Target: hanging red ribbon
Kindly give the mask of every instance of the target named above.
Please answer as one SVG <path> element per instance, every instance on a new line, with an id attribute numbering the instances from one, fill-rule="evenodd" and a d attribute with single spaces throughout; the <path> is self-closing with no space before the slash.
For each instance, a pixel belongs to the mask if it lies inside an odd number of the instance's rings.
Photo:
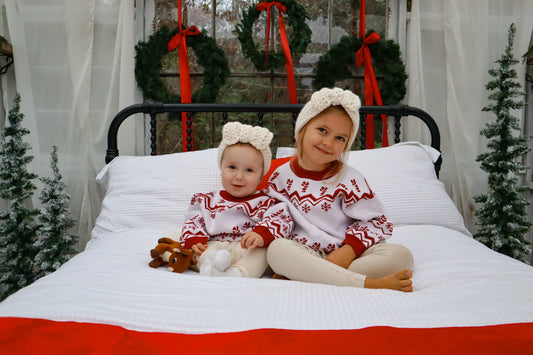
<path id="1" fill-rule="evenodd" d="M 296 89 L 292 56 L 290 50 L 289 43 L 284 24 L 282 13 L 286 12 L 286 8 L 282 3 L 275 1 L 270 2 L 261 2 L 255 7 L 259 11 L 267 10 L 267 18 L 266 41 L 266 54 L 265 68 L 268 68 L 268 53 L 270 32 L 271 20 L 271 9 L 274 5 L 278 10 L 279 16 L 280 36 L 281 44 L 285 59 L 287 76 L 290 98 L 290 102 L 294 104 L 298 103 Z"/>
<path id="2" fill-rule="evenodd" d="M 194 26 L 181 30 L 182 26 L 181 19 L 181 0 L 178 0 L 178 27 L 180 30 L 170 41 L 167 46 L 168 52 L 178 48 L 179 66 L 180 83 L 181 99 L 181 103 L 191 103 L 192 99 L 189 67 L 187 46 L 186 45 L 186 40 L 187 36 L 192 36 L 200 34 L 200 31 Z M 186 113 L 182 113 L 182 139 L 183 151 L 187 151 L 187 120 Z M 192 136 L 192 129 L 190 134 L 191 140 L 191 148 L 193 145 Z"/>
<path id="3" fill-rule="evenodd" d="M 380 39 L 380 36 L 374 32 L 365 38 L 365 0 L 360 0 L 360 20 L 359 35 L 363 40 L 361 48 L 356 52 L 356 58 L 357 68 L 364 64 L 365 94 L 365 105 L 373 105 L 375 100 L 377 105 L 383 105 L 383 104 L 374 70 L 372 66 L 371 55 L 368 45 L 375 43 Z M 367 115 L 366 122 L 366 136 L 367 148 L 374 148 L 374 119 L 373 115 Z M 387 130 L 388 130 L 386 116 L 382 115 L 383 130 L 382 145 L 384 147 L 389 146 Z"/>
<path id="4" fill-rule="evenodd" d="M 176 34 L 167 45 L 168 52 L 178 48 L 179 63 L 180 75 L 181 97 L 181 103 L 191 103 L 191 91 L 190 76 L 188 58 L 188 53 L 186 45 L 186 36 L 198 35 L 201 32 L 194 26 L 185 29 Z"/>

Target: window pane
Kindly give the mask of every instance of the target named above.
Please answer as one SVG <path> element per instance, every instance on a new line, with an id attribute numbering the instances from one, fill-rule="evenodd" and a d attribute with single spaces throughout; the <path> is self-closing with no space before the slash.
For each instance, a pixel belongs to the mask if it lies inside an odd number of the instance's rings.
<path id="1" fill-rule="evenodd" d="M 238 102 L 255 103 L 263 102 L 290 103 L 285 66 L 267 72 L 256 69 L 250 59 L 244 57 L 241 46 L 235 32 L 236 26 L 241 23 L 244 12 L 260 1 L 226 0 L 183 0 L 182 21 L 185 26 L 196 26 L 216 39 L 217 44 L 224 52 L 227 57 L 231 74 L 224 86 L 219 92 L 216 102 L 234 103 Z M 306 102 L 313 91 L 313 82 L 314 74 L 319 58 L 344 36 L 359 34 L 359 0 L 297 0 L 308 12 L 309 18 L 306 22 L 312 31 L 311 42 L 300 58 L 293 58 L 296 87 L 299 102 Z M 217 143 L 220 138 L 216 132 L 220 132 L 221 118 L 210 115 L 198 115 L 194 119 L 194 149 L 202 149 Z M 181 122 L 179 117 L 163 118 L 158 125 L 158 153 L 181 150 Z M 366 0 L 366 31 L 374 30 L 384 37 L 387 21 L 387 0 Z M 278 145 L 292 145 L 292 123 L 289 117 L 265 117 L 264 124 L 275 132 L 273 152 Z M 156 17 L 154 21 L 154 30 L 164 25 L 174 28 L 178 25 L 177 0 L 156 0 Z M 179 63 L 176 51 L 165 56 L 162 73 L 169 90 L 179 94 Z M 197 64 L 196 56 L 201 55 L 209 55 L 188 50 L 191 76 L 191 85 L 194 92 L 203 85 L 203 68 Z M 254 42 L 259 50 L 265 50 L 266 11 L 263 11 L 252 27 Z M 336 82 L 337 86 L 350 88 L 360 96 L 363 91 L 362 69 L 353 67 L 354 78 Z M 269 45 L 270 50 L 281 51 L 277 10 L 273 9 L 271 39 Z M 285 14 L 284 20 L 288 36 L 293 33 Z M 238 118 L 246 121 L 246 117 Z"/>

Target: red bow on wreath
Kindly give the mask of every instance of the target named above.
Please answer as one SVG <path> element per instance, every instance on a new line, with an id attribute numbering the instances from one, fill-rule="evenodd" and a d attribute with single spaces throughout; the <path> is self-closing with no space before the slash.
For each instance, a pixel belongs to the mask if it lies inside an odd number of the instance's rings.
<path id="1" fill-rule="evenodd" d="M 362 45 L 356 54 L 356 60 L 357 68 L 364 64 L 365 96 L 365 105 L 374 105 L 374 99 L 378 105 L 382 106 L 383 104 L 374 70 L 372 66 L 371 55 L 368 45 L 375 43 L 380 39 L 380 36 L 374 32 L 365 38 L 365 0 L 361 0 L 360 5 L 360 25 L 359 36 L 363 38 Z M 374 148 L 374 119 L 373 115 L 368 115 L 366 119 L 366 136 L 367 148 Z M 388 146 L 387 119 L 385 115 L 382 115 L 383 130 L 382 145 L 384 147 Z"/>
<path id="2" fill-rule="evenodd" d="M 275 1 L 270 2 L 261 2 L 255 7 L 259 11 L 267 10 L 266 46 L 266 55 L 265 68 L 267 68 L 268 62 L 268 53 L 270 32 L 271 20 L 271 9 L 274 5 L 278 10 L 279 15 L 280 37 L 282 47 L 286 63 L 286 68 L 288 83 L 290 98 L 290 103 L 298 103 L 297 98 L 292 57 L 284 24 L 282 13 L 286 12 L 286 8 L 282 3 Z"/>
<path id="3" fill-rule="evenodd" d="M 194 26 L 181 30 L 182 26 L 181 5 L 181 0 L 178 0 L 178 26 L 180 30 L 170 41 L 167 46 L 169 52 L 177 48 L 178 48 L 180 81 L 181 103 L 191 103 L 192 99 L 190 77 L 188 58 L 188 53 L 186 43 L 186 37 L 200 34 L 200 31 Z M 187 151 L 187 126 L 186 122 L 187 120 L 186 113 L 182 112 L 182 139 L 183 151 Z M 193 147 L 192 134 L 192 129 L 191 131 L 191 139 L 190 146 Z"/>

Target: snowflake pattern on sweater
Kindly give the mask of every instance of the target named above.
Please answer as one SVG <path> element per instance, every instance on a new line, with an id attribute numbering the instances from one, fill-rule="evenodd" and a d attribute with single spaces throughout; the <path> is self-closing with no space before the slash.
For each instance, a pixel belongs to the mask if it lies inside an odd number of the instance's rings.
<path id="1" fill-rule="evenodd" d="M 344 244 L 350 244 L 358 256 L 367 248 L 391 236 L 393 229 L 392 223 L 386 218 L 382 204 L 370 188 L 363 175 L 353 167 L 345 165 L 339 174 L 323 181 L 324 176 L 327 176 L 328 170 L 321 172 L 308 171 L 299 166 L 296 157 L 289 162 L 279 167 L 271 176 L 269 180 L 269 195 L 281 201 L 286 202 L 294 222 L 294 228 L 289 238 L 315 249 L 328 253 L 339 248 Z"/>
<path id="2" fill-rule="evenodd" d="M 186 221 L 183 227 L 180 241 L 185 248 L 189 248 L 193 245 L 199 243 L 205 243 L 209 240 L 218 241 L 238 241 L 247 232 L 254 231 L 261 235 L 264 241 L 264 247 L 268 246 L 274 238 L 287 238 L 292 230 L 293 222 L 286 204 L 266 195 L 262 192 L 243 198 L 235 198 L 225 191 L 221 190 L 216 192 L 200 193 L 193 195 L 186 217 Z"/>

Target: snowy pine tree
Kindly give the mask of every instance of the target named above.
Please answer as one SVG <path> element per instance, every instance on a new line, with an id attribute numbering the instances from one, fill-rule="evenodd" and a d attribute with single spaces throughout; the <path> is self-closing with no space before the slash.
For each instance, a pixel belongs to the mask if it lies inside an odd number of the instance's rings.
<path id="1" fill-rule="evenodd" d="M 66 184 L 63 180 L 58 167 L 57 147 L 54 145 L 51 155 L 51 162 L 52 176 L 39 179 L 44 183 L 44 187 L 39 196 L 43 207 L 40 212 L 40 219 L 41 225 L 38 232 L 39 238 L 35 245 L 38 250 L 35 260 L 35 265 L 39 272 L 39 276 L 43 276 L 56 270 L 78 251 L 73 246 L 79 238 L 68 231 L 75 225 L 75 221 L 71 216 L 68 207 L 70 197 L 65 190 Z"/>
<path id="2" fill-rule="evenodd" d="M 473 197 L 475 201 L 484 205 L 474 213 L 478 218 L 479 230 L 475 233 L 474 237 L 492 249 L 517 259 L 525 261 L 529 254 L 529 243 L 526 236 L 532 224 L 528 221 L 526 208 L 529 203 L 520 194 L 525 190 L 518 186 L 518 176 L 527 169 L 519 160 L 529 151 L 527 143 L 528 138 L 519 135 L 519 122 L 517 118 L 511 115 L 511 110 L 521 108 L 524 104 L 523 95 L 520 83 L 516 82 L 517 72 L 511 67 L 519 62 L 513 57 L 512 50 L 514 42 L 515 26 L 511 24 L 508 34 L 508 44 L 502 57 L 495 62 L 499 65 L 496 69 L 489 70 L 489 74 L 495 78 L 487 84 L 486 88 L 493 92 L 488 96 L 492 103 L 482 109 L 483 111 L 494 112 L 497 121 L 488 123 L 481 133 L 489 139 L 488 145 L 489 151 L 478 155 L 476 161 L 481 162 L 481 169 L 488 173 L 488 193 Z"/>
<path id="3" fill-rule="evenodd" d="M 31 283 L 36 279 L 33 267 L 33 262 L 36 252 L 34 245 L 37 227 L 34 219 L 38 214 L 39 210 L 27 208 L 25 204 L 31 197 L 36 187 L 32 181 L 38 175 L 28 172 L 27 167 L 34 157 L 26 154 L 31 146 L 23 140 L 23 136 L 30 132 L 21 126 L 24 116 L 20 111 L 20 94 L 15 94 L 14 104 L 8 115 L 9 124 L 4 127 L 0 143 L 0 197 L 8 202 L 8 210 L 0 212 L 0 299 Z"/>

